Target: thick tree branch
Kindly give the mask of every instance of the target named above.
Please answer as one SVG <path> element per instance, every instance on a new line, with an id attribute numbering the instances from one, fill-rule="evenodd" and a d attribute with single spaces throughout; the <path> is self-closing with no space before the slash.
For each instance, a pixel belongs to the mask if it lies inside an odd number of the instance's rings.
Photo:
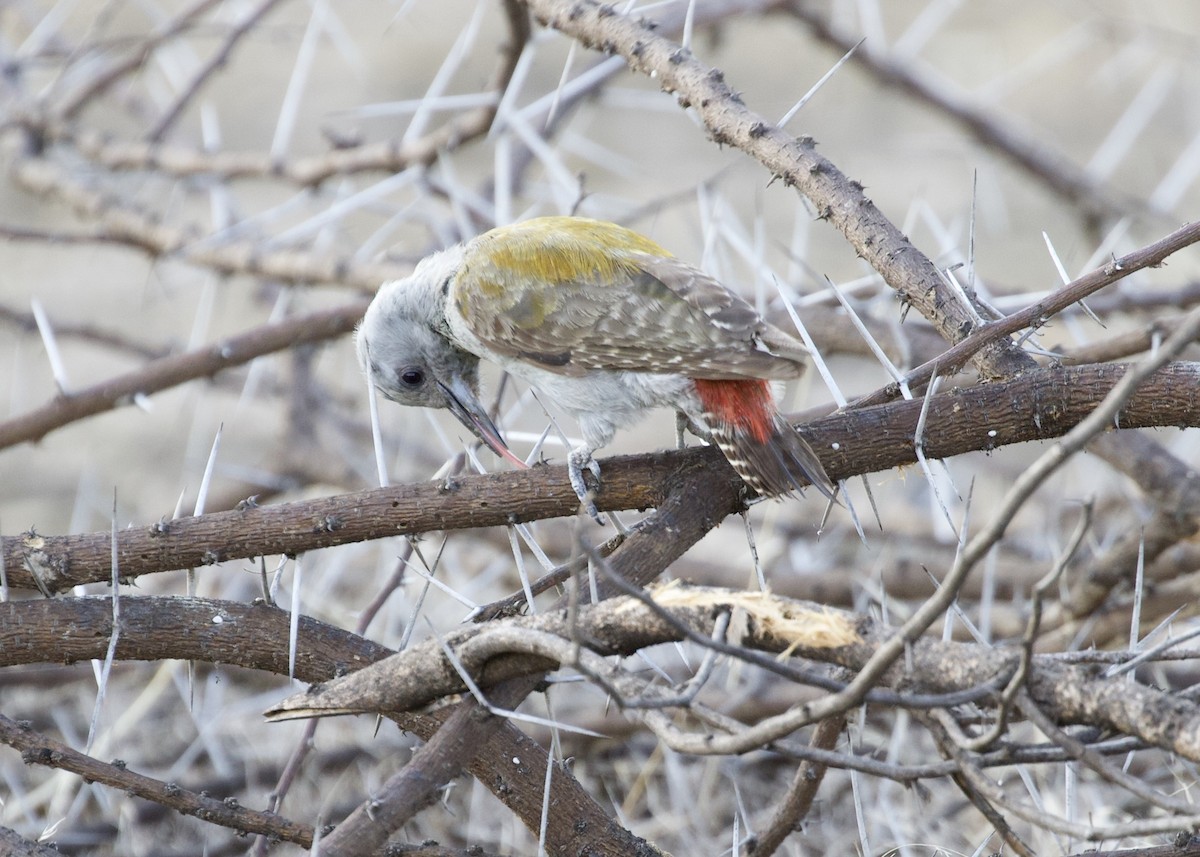
<path id="1" fill-rule="evenodd" d="M 240 666 L 286 677 L 289 673 L 290 614 L 267 605 L 192 598 L 123 596 L 121 600 L 121 633 L 116 655 L 119 659 L 156 661 L 178 659 Z M 87 597 L 0 603 L 0 664 L 38 663 L 50 658 L 61 663 L 104 657 L 111 632 L 112 610 L 110 599 Z M 506 722 L 484 746 L 476 745 L 466 768 L 536 833 L 540 825 L 545 766 L 550 762 L 546 753 L 537 743 Z M 357 670 L 394 652 L 357 635 L 307 617 L 299 617 L 294 675 L 305 682 L 320 682 Z M 616 840 L 629 835 L 600 809 L 569 771 L 555 772 L 556 796 L 565 812 L 548 831 L 548 843 L 558 853 L 578 841 L 581 829 Z M 428 741 L 455 711 L 452 705 L 429 714 L 394 714 L 390 717 L 402 728 Z M 516 757 L 527 763 L 517 771 L 510 762 Z M 135 788 L 136 779 L 113 785 Z"/>
<path id="2" fill-rule="evenodd" d="M 577 514 L 578 502 L 561 465 L 463 477 L 436 483 L 418 483 L 299 502 L 183 518 L 118 534 L 121 572 L 128 577 L 269 554 L 288 554 L 346 543 L 440 530 L 492 526 Z M 1009 382 L 988 384 L 936 396 L 928 408 L 923 447 L 928 458 L 942 458 L 978 450 L 992 450 L 1008 444 L 1059 437 L 1088 415 L 1127 370 L 1122 364 L 1031 371 Z M 914 399 L 832 415 L 803 427 L 804 433 L 835 480 L 914 462 L 914 438 L 924 401 Z M 643 509 L 659 505 L 671 476 L 681 466 L 697 473 L 696 497 L 710 497 L 729 513 L 737 508 L 741 485 L 716 449 L 701 447 L 682 451 L 607 459 L 603 464 L 604 482 L 596 502 L 602 510 Z M 31 569 L 50 592 L 109 578 L 110 535 L 103 533 L 48 537 L 32 533 L 2 539 L 9 584 L 24 588 L 37 589 Z M 1174 362 L 1156 373 L 1132 397 L 1118 419 L 1121 428 L 1200 426 L 1200 364 Z"/>

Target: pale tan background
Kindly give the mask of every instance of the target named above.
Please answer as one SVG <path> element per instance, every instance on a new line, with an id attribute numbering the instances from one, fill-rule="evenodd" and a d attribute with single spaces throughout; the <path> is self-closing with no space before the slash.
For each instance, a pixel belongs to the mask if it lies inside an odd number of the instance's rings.
<path id="1" fill-rule="evenodd" d="M 136 172 L 110 176 L 83 162 L 76 168 L 166 217 L 208 233 L 291 201 L 289 210 L 251 223 L 243 234 L 269 245 L 414 260 L 455 231 L 464 198 L 504 220 L 567 211 L 580 200 L 564 179 L 583 175 L 581 213 L 627 222 L 751 296 L 774 301 L 774 285 L 739 253 L 745 245 L 779 278 L 804 294 L 871 274 L 837 234 L 743 154 L 719 147 L 652 81 L 622 71 L 604 92 L 578 109 L 550 142 L 563 168 L 535 163 L 508 211 L 496 211 L 486 183 L 514 136 L 508 131 L 465 147 L 410 182 L 296 240 L 287 234 L 383 176 L 337 177 L 309 192 L 266 177 L 224 185 L 201 178 L 179 183 Z M 825 3 L 837 24 L 866 38 L 1083 168 L 1110 145 L 1122 154 L 1093 173 L 1104 186 L 1159 209 L 1137 215 L 1113 250 L 1122 253 L 1162 235 L 1200 211 L 1200 7 L 1190 2 L 976 2 Z M 118 526 L 141 527 L 192 509 L 214 434 L 224 426 L 208 511 L 257 493 L 278 501 L 375 485 L 364 384 L 347 337 L 319 348 L 312 362 L 316 440 L 303 446 L 288 402 L 298 367 L 289 354 L 152 397 L 148 413 L 132 407 L 70 425 L 39 442 L 0 451 L 0 531 L 57 533 L 108 530 L 115 489 Z M 1076 210 L 939 114 L 847 64 L 787 126 L 809 136 L 942 266 L 963 260 L 974 211 L 976 278 L 1007 312 L 1060 282 L 1042 234 L 1048 234 L 1068 273 L 1076 276 L 1099 244 Z M 265 322 L 285 287 L 206 271 L 111 245 L 0 242 L 0 308 L 24 314 L 36 299 L 56 326 L 92 325 L 138 346 L 179 352 Z M 372 107 L 419 98 L 479 8 L 480 28 L 447 92 L 477 93 L 490 73 L 502 24 L 494 3 L 419 1 L 314 4 L 324 20 L 283 157 L 321 154 L 324 128 L 377 140 L 403 134 L 412 113 Z M 286 691 L 271 680 L 211 672 L 189 717 L 180 666 L 120 667 L 104 722 L 116 753 L 162 776 L 183 776 L 193 747 L 206 775 L 245 777 L 247 803 L 266 793 L 301 727 L 262 725 L 258 713 Z M 779 590 L 808 573 L 853 579 L 856 603 L 865 606 L 881 568 L 914 558 L 940 574 L 954 542 L 918 470 L 871 476 L 884 531 L 874 524 L 861 484 L 849 490 L 869 536 L 863 546 L 840 508 L 818 543 L 814 531 L 824 505 L 816 499 L 759 507 L 753 514 L 764 569 Z M 581 777 L 627 798 L 635 829 L 678 854 L 729 853 L 732 781 L 759 812 L 773 793 L 771 760 L 662 760 L 645 734 L 630 743 L 565 740 Z M 270 14 L 202 93 L 208 147 L 231 150 L 269 150 L 315 6 L 291 2 Z M 839 58 L 788 17 L 745 15 L 696 33 L 694 49 L 766 116 L 780 118 Z M 154 828 L 131 807 L 97 809 L 73 786 L 27 769 L 10 753 L 0 755 L 0 822 L 33 836 L 41 823 L 120 819 L 112 854 L 189 854 L 187 821 Z M 1137 523 L 1138 502 L 1121 478 L 1087 458 L 1056 477 L 1021 517 L 997 563 L 1023 593 L 1060 547 L 1079 499 L 1097 494 L 1125 507 L 1096 527 L 1099 543 Z M 24 2 L 0 8 L 0 38 L 4 55 L 143 34 L 178 11 L 177 4 Z M 329 760 L 301 781 L 294 803 L 334 817 L 381 780 L 407 739 L 365 720 L 333 724 L 318 733 Z M 934 795 L 933 807 L 893 783 L 870 782 L 863 799 L 890 811 L 867 813 L 874 853 L 923 841 L 968 854 L 987 837 L 977 814 L 941 827 L 940 812 L 958 811 L 957 794 Z M 300 608 L 349 628 L 400 548 L 378 542 L 306 556 Z M 223 34 L 200 29 L 164 62 L 152 62 L 123 89 L 126 111 L 84 113 L 87 125 L 134 138 Z M 393 482 L 427 479 L 461 447 L 462 431 L 446 416 L 411 412 L 382 404 Z M 452 793 L 452 809 L 428 814 L 409 833 L 475 841 L 508 853 L 532 853 L 531 839 L 475 784 Z M 452 586 L 477 604 L 511 592 L 519 585 L 503 532 L 452 537 L 442 567 Z M 6 415 L 25 413 L 55 394 L 45 350 L 38 335 L 0 317 L 0 402 Z M 733 518 L 679 564 L 675 575 L 741 584 L 754 578 L 743 523 Z M 956 459 L 948 468 L 962 497 L 974 486 L 973 520 L 980 520 L 1036 448 Z M 141 365 L 144 358 L 83 338 L 59 336 L 69 388 L 82 388 Z M 79 668 L 67 683 L 21 692 L 9 714 L 54 708 L 73 731 L 86 730 L 94 685 Z M 52 230 L 90 228 L 64 206 L 0 182 L 0 224 Z M 812 822 L 823 845 L 784 853 L 852 853 L 860 844 L 842 775 Z M 567 40 L 538 29 L 517 106 L 552 94 L 569 55 Z M 239 561 L 201 571 L 201 593 L 254 598 L 258 579 Z M 1200 258 L 1191 251 L 1118 287 L 1123 290 L 1181 287 L 1200 272 Z M 830 355 L 837 381 L 848 394 L 872 389 L 886 378 L 871 359 Z M 564 698 L 556 717 L 621 734 L 594 693 Z M 415 580 L 369 632 L 393 646 L 412 614 L 421 583 Z M 612 451 L 659 449 L 672 443 L 670 415 L 660 415 L 643 430 L 621 436 Z M 1051 326 L 1041 344 L 1082 342 L 1112 335 L 1079 315 Z M 292 289 L 290 312 L 335 305 L 349 297 L 347 288 L 323 284 Z M 435 590 L 416 634 L 458 623 L 467 609 Z M 519 452 L 546 421 L 526 399 L 505 424 Z M 896 323 L 900 308 L 886 288 L 875 288 L 860 304 L 865 315 Z M 147 702 L 154 743 L 120 734 L 136 701 Z M 557 560 L 570 548 L 566 524 L 548 521 L 534 529 Z M 1194 433 L 1158 432 L 1156 437 L 1193 465 L 1199 457 Z M 170 139 L 201 146 L 201 110 L 191 109 Z M 58 85 L 49 62 L 21 83 L 27 94 Z M 815 372 L 789 404 L 829 401 Z M 141 581 L 142 591 L 182 592 L 183 577 L 163 575 Z M 654 777 L 643 802 L 627 797 L 629 783 L 645 769 Z M 1105 794 L 1085 788 L 1081 815 L 1104 812 Z M 1039 771 L 1047 795 L 1062 795 L 1061 770 Z M 1043 854 L 1082 846 L 1044 834 Z M 756 695 L 732 678 L 729 693 L 739 703 Z M 230 2 L 221 14 L 233 21 L 251 7 Z M 957 523 L 964 505 L 942 482 Z M 571 73 L 596 59 L 579 48 Z M 289 569 L 279 599 L 287 604 L 294 581 Z M 1161 188 L 1173 168 L 1184 177 Z"/>

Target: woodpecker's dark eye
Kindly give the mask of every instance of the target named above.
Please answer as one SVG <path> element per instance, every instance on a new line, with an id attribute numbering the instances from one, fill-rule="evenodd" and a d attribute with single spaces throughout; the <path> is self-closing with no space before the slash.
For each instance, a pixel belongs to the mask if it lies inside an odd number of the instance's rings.
<path id="1" fill-rule="evenodd" d="M 409 387 L 415 388 L 421 386 L 425 379 L 425 374 L 420 368 L 414 367 L 409 367 L 399 372 L 399 377 L 402 383 Z"/>

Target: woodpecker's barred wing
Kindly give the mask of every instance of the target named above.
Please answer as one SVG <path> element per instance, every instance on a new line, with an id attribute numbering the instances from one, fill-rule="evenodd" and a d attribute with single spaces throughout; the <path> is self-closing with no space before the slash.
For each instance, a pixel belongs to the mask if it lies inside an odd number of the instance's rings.
<path id="1" fill-rule="evenodd" d="M 468 244 L 461 271 L 452 286 L 450 298 L 479 340 L 497 353 L 537 363 L 548 370 L 574 375 L 597 369 L 679 373 L 705 379 L 781 379 L 801 376 L 808 353 L 799 341 L 764 321 L 747 302 L 695 267 L 670 257 L 630 251 L 613 254 L 603 271 L 587 267 L 588 256 L 570 255 L 571 247 L 558 245 L 550 235 L 536 248 L 540 256 L 536 265 L 505 264 L 510 256 L 495 251 L 477 252 Z"/>

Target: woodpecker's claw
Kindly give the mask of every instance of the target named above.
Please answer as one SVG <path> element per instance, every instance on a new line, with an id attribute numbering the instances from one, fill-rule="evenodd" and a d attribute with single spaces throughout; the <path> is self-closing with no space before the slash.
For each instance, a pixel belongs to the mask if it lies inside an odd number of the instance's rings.
<path id="1" fill-rule="evenodd" d="M 710 445 L 715 442 L 712 433 L 700 422 L 695 420 L 683 411 L 677 410 L 675 414 L 676 436 L 676 449 L 683 449 L 687 447 L 685 434 L 689 433 L 703 442 Z"/>
<path id="2" fill-rule="evenodd" d="M 570 483 L 581 503 L 591 517 L 599 523 L 604 524 L 594 501 L 595 494 L 600 484 L 600 467 L 593 457 L 592 450 L 585 448 L 575 448 L 568 455 L 568 469 Z M 597 489 L 589 489 L 583 475 L 583 469 L 586 465 L 594 477 Z"/>
<path id="3" fill-rule="evenodd" d="M 676 449 L 679 450 L 686 448 L 685 432 L 689 429 L 689 418 L 681 411 L 676 410 L 675 416 Z"/>

